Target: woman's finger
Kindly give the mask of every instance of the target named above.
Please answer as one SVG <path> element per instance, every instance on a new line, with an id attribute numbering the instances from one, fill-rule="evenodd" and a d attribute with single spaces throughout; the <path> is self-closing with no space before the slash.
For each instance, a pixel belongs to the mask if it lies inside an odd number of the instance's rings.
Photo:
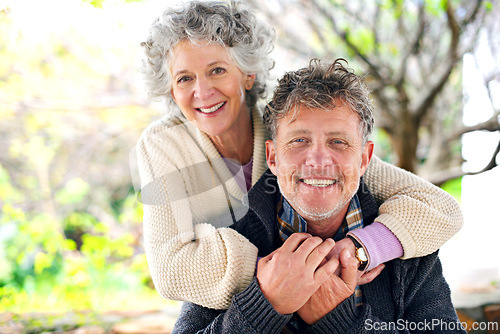
<path id="1" fill-rule="evenodd" d="M 385 267 L 385 264 L 381 264 L 369 271 L 362 273 L 357 282 L 358 285 L 361 285 L 369 283 L 378 276 Z"/>

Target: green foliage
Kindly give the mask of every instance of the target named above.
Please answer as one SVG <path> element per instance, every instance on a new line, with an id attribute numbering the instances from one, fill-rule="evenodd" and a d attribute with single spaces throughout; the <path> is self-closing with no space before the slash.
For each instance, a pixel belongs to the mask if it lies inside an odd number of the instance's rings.
<path id="1" fill-rule="evenodd" d="M 448 181 L 441 186 L 441 188 L 450 194 L 460 203 L 461 201 L 462 178 L 463 177 L 460 177 Z"/>
<path id="2" fill-rule="evenodd" d="M 81 202 L 89 193 L 90 189 L 90 185 L 84 181 L 80 178 L 76 178 L 69 181 L 65 184 L 65 187 L 60 190 L 56 193 L 54 198 L 59 204 L 64 205 L 73 204 Z"/>
<path id="3" fill-rule="evenodd" d="M 493 3 L 490 1 L 485 1 L 483 4 L 483 5 L 489 13 L 493 8 Z"/>
<path id="4" fill-rule="evenodd" d="M 375 47 L 375 40 L 373 31 L 369 29 L 365 28 L 361 28 L 349 34 L 349 41 L 354 45 L 356 45 L 363 54 L 368 54 L 373 52 Z"/>
<path id="5" fill-rule="evenodd" d="M 110 227 L 87 214 L 72 213 L 66 220 L 66 228 L 79 227 L 87 231 L 81 238 L 82 244 L 78 251 L 75 241 L 66 238 L 57 228 L 57 222 L 46 215 L 26 216 L 21 210 L 5 204 L 2 209 L 2 218 L 0 228 L 2 232 L 2 243 L 0 247 L 0 312 L 11 311 L 18 312 L 52 310 L 100 310 L 110 308 L 134 307 L 130 302 L 124 302 L 126 291 L 129 298 L 140 295 L 149 299 L 159 299 L 154 291 L 149 285 L 150 278 L 144 254 L 135 252 L 136 237 L 130 233 L 124 233 L 116 237 L 112 236 Z M 119 295 L 122 305 L 115 299 L 114 295 Z"/>
<path id="6" fill-rule="evenodd" d="M 0 147 L 2 151 L 0 158 L 0 312 L 17 312 L 128 309 L 157 307 L 164 302 L 153 289 L 141 241 L 142 205 L 136 200 L 130 182 L 129 153 L 141 132 L 158 112 L 136 102 L 140 100 L 131 81 L 135 52 L 128 49 L 115 49 L 108 38 L 105 46 L 96 45 L 73 27 L 59 27 L 54 31 L 42 32 L 45 24 L 39 25 L 40 31 L 30 33 L 15 23 L 9 9 L 0 8 Z M 82 15 L 88 15 L 88 10 L 101 11 L 88 6 Z M 93 1 L 94 6 L 104 5 L 105 1 Z"/>
<path id="7" fill-rule="evenodd" d="M 445 12 L 447 5 L 449 0 L 425 0 L 424 3 L 426 11 L 434 16 L 438 16 Z"/>

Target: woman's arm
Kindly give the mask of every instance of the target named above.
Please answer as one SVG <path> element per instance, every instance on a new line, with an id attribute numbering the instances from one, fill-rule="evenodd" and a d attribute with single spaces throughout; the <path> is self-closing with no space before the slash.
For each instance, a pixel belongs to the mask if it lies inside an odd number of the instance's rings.
<path id="1" fill-rule="evenodd" d="M 369 166 L 363 177 L 378 203 L 382 203 L 379 209 L 379 216 L 374 220 L 386 226 L 397 238 L 403 247 L 404 255 L 401 257 L 405 259 L 424 256 L 433 253 L 455 234 L 460 230 L 463 224 L 463 216 L 459 205 L 455 199 L 443 190 L 415 175 L 392 165 L 384 162 L 374 155 Z"/>
<path id="2" fill-rule="evenodd" d="M 174 137 L 167 137 L 163 131 L 156 133 L 150 133 L 142 136 L 137 146 L 138 167 L 141 178 L 141 199 L 144 205 L 144 235 L 145 249 L 152 278 L 158 292 L 165 298 L 188 301 L 207 307 L 217 309 L 228 308 L 233 295 L 247 287 L 254 275 L 257 256 L 257 248 L 245 238 L 231 228 L 216 228 L 210 224 L 201 222 L 195 223 L 193 217 L 204 217 L 220 211 L 222 206 L 228 205 L 223 191 L 217 187 L 208 191 L 198 191 L 193 183 L 207 174 L 200 173 L 199 168 L 188 168 L 201 165 L 191 161 L 189 145 L 186 138 L 179 138 L 177 132 Z M 217 210 L 210 212 L 200 212 L 200 207 L 213 209 L 218 206 Z M 177 145 L 175 140 L 181 141 L 184 145 Z"/>

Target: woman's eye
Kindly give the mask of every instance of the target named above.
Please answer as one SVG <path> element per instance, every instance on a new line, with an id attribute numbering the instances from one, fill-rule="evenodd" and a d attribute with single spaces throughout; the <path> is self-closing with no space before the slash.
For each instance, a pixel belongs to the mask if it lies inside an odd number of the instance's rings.
<path id="1" fill-rule="evenodd" d="M 212 71 L 213 74 L 222 74 L 226 72 L 226 69 L 225 69 L 221 67 L 216 67 L 218 68 L 214 68 Z"/>
<path id="2" fill-rule="evenodd" d="M 185 83 L 191 80 L 191 78 L 187 76 L 183 76 L 177 79 L 177 83 L 180 84 Z"/>

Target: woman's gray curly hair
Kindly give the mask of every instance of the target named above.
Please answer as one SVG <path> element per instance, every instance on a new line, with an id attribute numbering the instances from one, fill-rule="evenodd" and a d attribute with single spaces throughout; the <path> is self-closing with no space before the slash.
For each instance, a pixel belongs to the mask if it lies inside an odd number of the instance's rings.
<path id="1" fill-rule="evenodd" d="M 153 22 L 146 42 L 141 43 L 145 53 L 140 70 L 144 78 L 148 95 L 152 99 L 163 99 L 167 102 L 174 103 L 171 93 L 172 81 L 169 66 L 171 51 L 180 41 L 187 40 L 196 43 L 206 41 L 227 47 L 230 56 L 240 70 L 246 74 L 256 74 L 254 86 L 246 94 L 246 102 L 249 107 L 255 106 L 258 98 L 264 98 L 266 91 L 266 81 L 275 62 L 269 57 L 274 45 L 275 34 L 274 30 L 258 19 L 241 2 L 235 1 L 228 2 L 206 1 L 191 1 L 176 9 L 168 9 Z"/>
<path id="2" fill-rule="evenodd" d="M 290 112 L 294 112 L 294 118 L 300 105 L 304 105 L 308 107 L 327 110 L 335 107 L 335 99 L 340 99 L 354 112 L 359 116 L 363 143 L 367 141 L 374 127 L 373 108 L 369 90 L 361 77 L 353 73 L 351 69 L 345 67 L 347 61 L 340 58 L 328 65 L 324 64 L 318 59 L 311 60 L 309 66 L 295 71 L 286 73 L 279 81 L 274 91 L 273 98 L 266 106 L 264 113 L 264 122 L 273 139 L 276 139 L 277 120 L 286 116 Z"/>

